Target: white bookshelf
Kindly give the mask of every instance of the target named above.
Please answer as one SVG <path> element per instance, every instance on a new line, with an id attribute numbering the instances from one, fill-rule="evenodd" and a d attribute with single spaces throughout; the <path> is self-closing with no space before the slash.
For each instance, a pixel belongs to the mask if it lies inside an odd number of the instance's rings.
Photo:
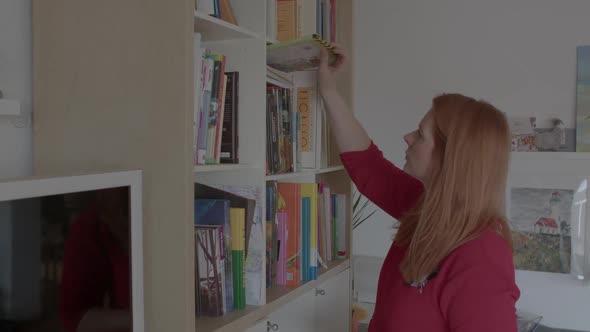
<path id="1" fill-rule="evenodd" d="M 303 182 L 316 182 L 315 176 L 321 174 L 341 171 L 344 170 L 344 166 L 334 166 L 330 167 L 321 169 L 314 170 L 316 169 L 308 169 L 297 172 L 285 173 L 269 175 L 265 176 L 266 181 L 286 181 L 292 179 L 296 179 L 303 180 Z"/>
<path id="2" fill-rule="evenodd" d="M 260 38 L 256 33 L 244 28 L 195 10 L 194 14 L 195 16 L 195 31 L 202 32 L 204 41 L 216 41 L 242 39 L 256 39 Z"/>
<path id="3" fill-rule="evenodd" d="M 252 170 L 258 167 L 254 165 L 240 164 L 214 164 L 212 165 L 195 165 L 194 170 L 196 176 L 202 173 L 211 173 L 228 172 L 245 171 Z"/>
<path id="4" fill-rule="evenodd" d="M 227 164 L 215 165 L 195 166 L 195 181 L 210 185 L 256 185 L 264 191 L 267 181 L 292 182 L 303 183 L 308 182 L 326 182 L 337 191 L 351 196 L 351 182 L 341 165 L 333 165 L 320 169 L 304 169 L 299 172 L 266 175 L 266 82 L 285 88 L 294 87 L 266 76 L 266 46 L 279 41 L 267 38 L 265 32 L 267 27 L 256 24 L 266 20 L 266 0 L 249 1 L 248 14 L 241 11 L 239 6 L 245 7 L 242 2 L 233 1 L 239 27 L 196 12 L 195 31 L 201 33 L 202 47 L 209 48 L 214 52 L 226 55 L 226 71 L 239 71 L 239 104 L 238 108 L 239 144 L 239 159 L 242 165 L 231 165 Z M 244 310 L 238 310 L 220 317 L 200 317 L 196 319 L 196 331 L 243 331 L 258 321 L 272 315 L 274 311 L 284 306 L 340 273 L 350 271 L 350 261 L 347 259 L 330 262 L 328 269 L 318 268 L 318 280 L 303 283 L 298 287 L 282 287 L 265 289 L 265 305 L 249 306 Z M 351 251 L 351 240 L 347 243 Z M 349 288 L 342 292 L 352 292 Z"/>
<path id="5" fill-rule="evenodd" d="M 97 172 L 107 169 L 139 169 L 143 170 L 144 265 L 145 319 L 146 331 L 244 331 L 257 321 L 267 317 L 340 274 L 350 272 L 350 258 L 331 262 L 327 269 L 318 269 L 318 279 L 293 288 L 264 289 L 264 304 L 215 318 L 195 318 L 194 225 L 194 182 L 221 185 L 255 185 L 264 190 L 267 181 L 321 181 L 330 185 L 334 192 L 347 194 L 350 203 L 351 183 L 341 165 L 295 173 L 266 176 L 266 45 L 277 41 L 266 37 L 266 0 L 231 0 L 238 25 L 234 25 L 195 10 L 195 0 L 171 1 L 148 0 L 142 7 L 132 0 L 109 2 L 82 0 L 61 0 L 59 8 L 43 0 L 33 0 L 34 96 L 36 116 L 34 124 L 34 169 L 37 174 Z M 226 71 L 239 71 L 238 126 L 240 164 L 194 165 L 194 109 L 199 103 L 194 80 L 194 32 L 201 33 L 201 47 L 226 56 Z M 337 42 L 347 47 L 352 48 L 352 0 L 339 0 L 338 24 L 343 29 Z M 343 95 L 351 96 L 351 75 L 347 72 L 341 81 Z M 351 253 L 351 223 L 348 219 L 347 244 Z M 349 319 L 349 313 L 344 313 L 338 320 Z"/>
<path id="6" fill-rule="evenodd" d="M 243 331 L 244 327 L 248 327 L 263 319 L 276 310 L 296 299 L 306 293 L 313 290 L 319 285 L 329 280 L 340 273 L 350 268 L 350 259 L 338 260 L 331 262 L 326 270 L 322 270 L 317 280 L 310 281 L 303 283 L 298 287 L 278 287 L 270 289 L 267 295 L 267 304 L 264 306 L 248 306 L 245 310 L 235 311 L 219 318 L 204 317 L 197 320 L 197 331 L 213 331 L 220 332 Z"/>

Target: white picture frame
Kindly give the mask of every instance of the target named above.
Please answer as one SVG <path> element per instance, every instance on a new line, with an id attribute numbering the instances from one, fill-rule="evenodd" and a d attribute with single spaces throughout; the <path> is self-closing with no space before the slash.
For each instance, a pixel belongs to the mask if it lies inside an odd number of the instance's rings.
<path id="1" fill-rule="evenodd" d="M 514 223 L 511 219 L 514 212 L 519 210 L 512 204 L 518 204 L 517 197 L 513 199 L 512 194 L 521 189 L 567 191 L 571 192 L 573 196 L 569 215 L 572 219 L 568 221 L 571 227 L 571 268 L 569 273 L 562 277 L 580 280 L 583 284 L 590 285 L 590 215 L 587 211 L 590 192 L 588 185 L 590 178 L 590 160 L 577 158 L 571 154 L 563 155 L 572 157 L 559 160 L 554 153 L 540 152 L 542 153 L 517 153 L 511 164 L 506 193 L 506 216 L 510 224 Z M 554 158 L 547 160 L 552 154 Z M 547 204 L 547 202 L 539 202 L 539 204 Z M 536 271 L 525 271 L 531 273 Z"/>

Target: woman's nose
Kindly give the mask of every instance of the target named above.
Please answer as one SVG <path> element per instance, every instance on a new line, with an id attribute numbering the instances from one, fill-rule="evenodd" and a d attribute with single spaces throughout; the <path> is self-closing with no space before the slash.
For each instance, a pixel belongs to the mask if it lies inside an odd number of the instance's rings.
<path id="1" fill-rule="evenodd" d="M 404 135 L 403 140 L 404 138 L 405 143 L 409 146 L 411 145 L 411 133 Z"/>

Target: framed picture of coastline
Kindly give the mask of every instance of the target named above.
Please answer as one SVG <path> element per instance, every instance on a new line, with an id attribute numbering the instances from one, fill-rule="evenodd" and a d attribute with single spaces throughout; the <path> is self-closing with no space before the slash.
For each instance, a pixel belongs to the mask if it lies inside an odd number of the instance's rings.
<path id="1" fill-rule="evenodd" d="M 589 177 L 571 175 L 532 173 L 519 173 L 511 172 L 507 190 L 507 216 L 511 231 L 514 251 L 514 263 L 517 270 L 570 274 L 579 279 L 590 277 L 590 258 L 588 254 L 590 247 L 590 229 L 587 210 L 588 188 Z"/>

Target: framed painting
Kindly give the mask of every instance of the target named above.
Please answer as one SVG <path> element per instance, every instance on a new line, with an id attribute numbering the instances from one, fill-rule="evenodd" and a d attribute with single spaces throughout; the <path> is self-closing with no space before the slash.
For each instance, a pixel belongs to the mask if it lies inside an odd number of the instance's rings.
<path id="1" fill-rule="evenodd" d="M 588 181 L 590 177 L 570 175 L 517 172 L 511 172 L 507 188 L 507 207 L 506 212 L 511 230 L 514 250 L 514 263 L 517 270 L 570 274 L 579 279 L 585 279 L 590 277 L 590 264 L 588 254 L 590 247 L 588 240 L 590 240 L 587 208 L 588 192 Z"/>

